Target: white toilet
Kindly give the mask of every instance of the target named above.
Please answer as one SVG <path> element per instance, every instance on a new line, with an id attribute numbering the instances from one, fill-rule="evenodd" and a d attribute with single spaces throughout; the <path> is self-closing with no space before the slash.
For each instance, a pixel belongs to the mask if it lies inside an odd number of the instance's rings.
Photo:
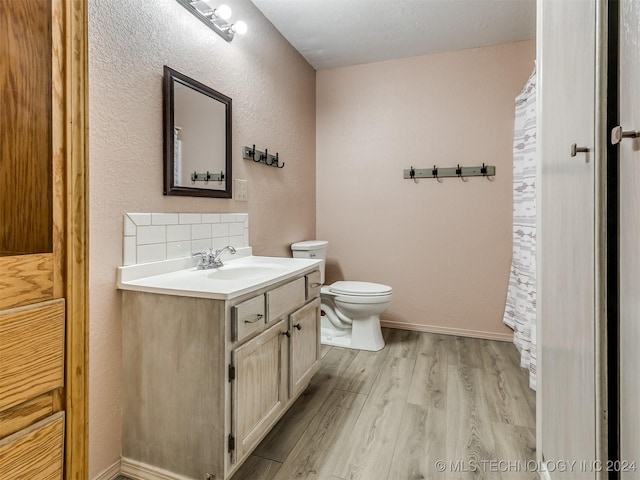
<path id="1" fill-rule="evenodd" d="M 339 281 L 327 286 L 322 286 L 321 291 L 322 328 L 321 344 L 362 350 L 377 351 L 382 349 L 385 344 L 382 336 L 379 315 L 389 307 L 392 297 L 392 288 L 382 284 L 354 281 Z M 328 246 L 328 241 L 312 240 L 292 244 L 291 249 L 295 258 L 313 258 L 323 260 L 320 266 L 321 282 L 324 283 L 325 264 Z"/>

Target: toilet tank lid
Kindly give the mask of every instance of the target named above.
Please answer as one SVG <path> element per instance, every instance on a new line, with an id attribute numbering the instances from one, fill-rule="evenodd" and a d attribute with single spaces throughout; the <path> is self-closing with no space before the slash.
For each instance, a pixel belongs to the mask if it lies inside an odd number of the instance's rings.
<path id="1" fill-rule="evenodd" d="M 324 247 L 328 246 L 328 241 L 320 240 L 311 240 L 307 241 L 304 241 L 293 243 L 290 248 L 294 251 L 304 251 L 313 250 Z"/>

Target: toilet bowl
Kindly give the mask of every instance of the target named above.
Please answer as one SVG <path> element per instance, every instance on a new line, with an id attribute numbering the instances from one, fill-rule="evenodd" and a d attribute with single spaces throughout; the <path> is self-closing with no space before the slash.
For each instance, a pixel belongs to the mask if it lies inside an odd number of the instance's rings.
<path id="1" fill-rule="evenodd" d="M 339 281 L 330 285 L 326 285 L 321 288 L 321 344 L 363 350 L 376 351 L 380 350 L 385 346 L 380 327 L 380 315 L 389 307 L 392 297 L 392 288 L 386 285 L 375 283 L 356 281 Z M 303 258 L 316 258 L 322 260 L 320 267 L 321 280 L 324 284 L 324 269 L 328 242 L 315 240 L 295 243 L 291 246 L 294 257 Z"/>

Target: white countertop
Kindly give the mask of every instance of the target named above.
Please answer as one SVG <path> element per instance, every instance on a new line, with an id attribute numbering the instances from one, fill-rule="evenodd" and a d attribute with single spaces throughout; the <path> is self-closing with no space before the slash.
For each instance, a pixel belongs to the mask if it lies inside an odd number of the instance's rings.
<path id="1" fill-rule="evenodd" d="M 117 274 L 118 289 L 170 295 L 228 300 L 272 284 L 310 272 L 319 266 L 321 260 L 296 258 L 251 256 L 251 248 L 239 249 L 237 257 L 225 256 L 223 268 L 199 270 L 195 268 L 197 259 L 184 258 L 152 263 L 119 267 Z"/>

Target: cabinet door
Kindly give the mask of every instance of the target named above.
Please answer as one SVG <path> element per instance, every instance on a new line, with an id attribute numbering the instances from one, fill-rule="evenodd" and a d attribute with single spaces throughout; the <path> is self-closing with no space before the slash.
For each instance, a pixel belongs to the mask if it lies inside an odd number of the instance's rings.
<path id="1" fill-rule="evenodd" d="M 291 314 L 291 347 L 290 370 L 290 390 L 292 398 L 298 395 L 307 385 L 320 366 L 320 299 L 316 299 Z"/>
<path id="2" fill-rule="evenodd" d="M 282 320 L 258 336 L 232 351 L 232 360 L 236 373 L 232 385 L 232 396 L 233 400 L 232 411 L 233 434 L 235 438 L 235 450 L 232 454 L 232 460 L 239 461 L 258 443 L 274 423 L 283 410 L 287 400 L 286 365 L 288 346 L 286 320 Z"/>

